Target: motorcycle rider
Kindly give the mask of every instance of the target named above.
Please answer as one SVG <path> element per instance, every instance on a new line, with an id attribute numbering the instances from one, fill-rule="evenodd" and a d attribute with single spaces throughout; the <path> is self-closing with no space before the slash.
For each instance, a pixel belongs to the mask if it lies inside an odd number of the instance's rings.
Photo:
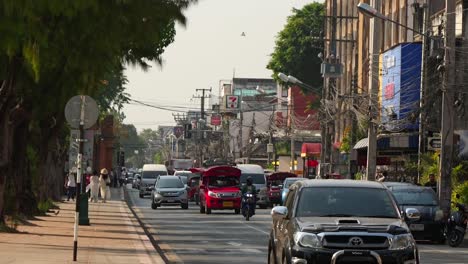
<path id="1" fill-rule="evenodd" d="M 253 186 L 253 181 L 251 177 L 249 175 L 246 180 L 246 185 L 243 186 L 241 190 L 242 196 L 243 197 L 246 193 L 250 193 L 253 194 L 254 198 L 254 203 L 252 207 L 252 215 L 256 214 L 255 213 L 256 201 L 256 189 L 254 185 Z M 243 209 L 243 204 L 242 207 Z"/>

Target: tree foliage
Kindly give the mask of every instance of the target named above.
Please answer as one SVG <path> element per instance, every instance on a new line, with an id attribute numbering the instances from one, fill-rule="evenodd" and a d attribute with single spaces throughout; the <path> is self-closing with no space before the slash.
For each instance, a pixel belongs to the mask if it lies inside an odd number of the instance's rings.
<path id="1" fill-rule="evenodd" d="M 64 156 L 63 151 L 67 145 L 66 138 L 69 133 L 63 112 L 67 100 L 77 94 L 87 94 L 97 99 L 101 108 L 115 110 L 121 108 L 128 98 L 124 91 L 126 79 L 123 73 L 124 65 L 129 64 L 147 69 L 151 62 L 161 63 L 164 50 L 175 38 L 175 23 L 185 23 L 185 18 L 182 12 L 193 0 L 150 0 L 146 1 L 132 0 L 123 1 L 119 0 L 101 1 L 88 0 L 66 1 L 53 0 L 45 1 L 29 1 L 5 0 L 0 3 L 0 117 L 0 198 L 0 223 L 3 218 L 4 195 L 12 190 L 5 190 L 6 186 L 15 186 L 15 197 L 22 197 L 28 199 L 27 203 L 16 201 L 17 209 L 25 204 L 34 204 L 34 195 L 39 194 L 40 200 L 46 201 L 51 195 L 51 190 L 47 186 L 53 182 L 55 190 L 61 187 Z M 44 189 L 32 190 L 30 168 L 34 168 L 38 178 L 37 183 Z M 37 150 L 37 159 L 30 159 L 27 154 L 27 147 Z"/>
<path id="2" fill-rule="evenodd" d="M 323 51 L 323 42 L 320 38 L 324 23 L 324 5 L 320 3 L 312 3 L 305 6 L 301 9 L 293 9 L 293 14 L 288 17 L 287 23 L 284 28 L 277 36 L 275 49 L 267 66 L 274 73 L 273 78 L 277 79 L 277 74 L 282 72 L 288 75 L 295 76 L 303 82 L 318 88 L 322 86 L 322 79 L 320 71 L 321 60 L 316 56 Z"/>

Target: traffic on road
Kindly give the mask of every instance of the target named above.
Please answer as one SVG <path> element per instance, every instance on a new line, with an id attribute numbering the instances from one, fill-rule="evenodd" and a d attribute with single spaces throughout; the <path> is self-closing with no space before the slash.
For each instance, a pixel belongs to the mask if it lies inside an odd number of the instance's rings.
<path id="1" fill-rule="evenodd" d="M 140 192 L 129 183 L 126 189 L 130 204 L 165 256 L 172 263 L 219 263 L 220 258 L 225 263 L 406 263 L 442 263 L 436 260 L 444 259 L 444 263 L 465 263 L 468 253 L 468 243 L 461 239 L 465 234 L 461 228 L 447 226 L 432 188 L 418 186 L 410 183 L 376 182 L 349 180 L 328 180 L 303 178 L 291 173 L 268 173 L 264 174 L 265 184 L 260 185 L 258 178 L 255 184 L 251 176 L 245 177 L 245 184 L 240 183 L 243 171 L 237 166 L 219 165 L 206 168 L 191 168 L 191 175 L 186 183 L 178 176 L 158 175 L 154 181 L 150 198 L 140 196 Z M 445 242 L 456 229 L 458 247 L 451 247 Z M 197 194 L 188 198 L 193 186 L 187 186 L 191 178 L 197 179 Z M 257 203 L 261 191 L 266 191 L 267 207 Z M 287 192 L 271 196 L 271 192 L 282 190 L 286 186 Z M 457 223 L 466 219 L 466 215 L 458 213 Z"/>

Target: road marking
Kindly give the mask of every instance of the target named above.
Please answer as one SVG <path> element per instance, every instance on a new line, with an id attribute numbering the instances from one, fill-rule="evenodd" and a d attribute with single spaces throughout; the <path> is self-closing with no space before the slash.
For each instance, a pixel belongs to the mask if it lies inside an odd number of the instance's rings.
<path id="1" fill-rule="evenodd" d="M 246 226 L 260 232 L 265 234 L 268 235 L 269 235 L 269 232 L 267 232 L 253 226 L 246 224 L 245 223 Z"/>
<path id="2" fill-rule="evenodd" d="M 242 246 L 242 243 L 232 242 L 227 242 L 228 245 L 229 243 L 229 245 L 238 247 Z"/>

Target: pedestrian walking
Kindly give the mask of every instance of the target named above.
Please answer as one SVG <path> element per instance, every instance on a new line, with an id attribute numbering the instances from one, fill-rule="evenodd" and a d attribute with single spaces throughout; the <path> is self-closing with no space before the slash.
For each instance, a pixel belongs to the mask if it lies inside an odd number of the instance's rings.
<path id="1" fill-rule="evenodd" d="M 90 179 L 90 202 L 98 202 L 99 190 L 99 179 L 98 172 L 95 170 L 91 176 Z"/>
<path id="2" fill-rule="evenodd" d="M 432 173 L 430 173 L 429 176 L 429 181 L 423 186 L 427 187 L 431 187 L 434 191 L 436 194 L 437 192 L 437 182 L 435 178 L 435 175 Z"/>
<path id="3" fill-rule="evenodd" d="M 105 203 L 109 198 L 110 200 L 110 185 L 111 181 L 109 176 L 108 173 L 107 169 L 103 168 L 101 171 L 101 174 L 99 180 L 99 185 L 101 193 L 102 202 Z"/>
<path id="4" fill-rule="evenodd" d="M 76 191 L 76 169 L 71 169 L 73 170 L 69 173 L 65 182 L 67 190 L 67 201 L 69 201 L 71 197 L 74 202 Z"/>

